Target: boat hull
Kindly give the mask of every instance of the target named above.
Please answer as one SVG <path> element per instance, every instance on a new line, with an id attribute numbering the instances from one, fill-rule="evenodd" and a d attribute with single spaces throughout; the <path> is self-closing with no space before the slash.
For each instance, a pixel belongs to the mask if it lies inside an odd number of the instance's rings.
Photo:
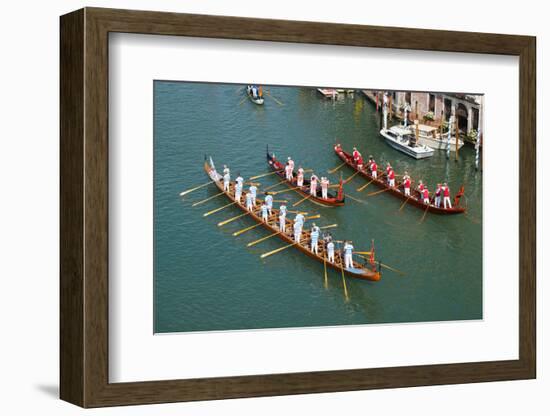
<path id="1" fill-rule="evenodd" d="M 403 200 L 407 200 L 407 204 L 422 209 L 434 214 L 447 215 L 460 214 L 466 211 L 465 207 L 457 206 L 447 209 L 431 205 L 427 205 L 423 203 L 420 197 L 420 193 L 416 190 L 411 189 L 411 193 L 412 197 L 407 197 L 404 193 L 402 185 L 392 188 L 388 186 L 385 180 L 381 177 L 382 173 L 378 172 L 378 178 L 374 179 L 367 171 L 363 170 L 360 171 L 357 168 L 353 161 L 352 155 L 335 146 L 334 145 L 334 150 L 339 158 L 355 171 L 359 171 L 359 173 L 362 176 L 380 188 L 387 189 L 386 193 L 391 194 Z"/>
<path id="2" fill-rule="evenodd" d="M 443 140 L 435 139 L 433 138 L 419 137 L 419 143 L 427 146 L 437 150 L 447 150 L 447 143 L 445 139 Z M 452 138 L 450 145 L 450 149 L 452 152 L 456 152 L 456 141 Z M 459 149 L 465 144 L 461 139 L 459 142 Z"/>
<path id="3" fill-rule="evenodd" d="M 418 159 L 430 158 L 434 154 L 434 150 L 424 145 L 416 147 L 412 147 L 407 144 L 408 140 L 401 138 L 396 138 L 388 134 L 387 134 L 385 130 L 381 130 L 380 133 L 385 139 L 388 144 L 393 148 L 413 158 Z"/>
<path id="4" fill-rule="evenodd" d="M 235 199 L 230 193 L 223 190 L 223 177 L 213 169 L 208 161 L 204 162 L 204 170 L 220 191 L 224 193 L 232 202 L 236 202 L 235 205 L 244 212 L 249 213 L 249 217 L 253 219 L 256 223 L 261 223 L 264 228 L 274 233 L 279 232 L 278 226 L 262 221 L 261 217 L 255 212 L 249 212 L 244 204 L 235 201 Z M 362 265 L 354 261 L 354 268 L 343 268 L 344 273 L 349 276 L 354 278 L 371 281 L 378 281 L 382 278 L 380 272 Z M 308 256 L 322 263 L 325 261 L 323 256 L 314 253 L 303 243 L 295 245 L 295 248 Z M 337 271 L 342 271 L 341 260 L 341 255 L 337 252 L 335 254 L 335 263 L 326 262 L 327 267 L 331 268 Z M 278 237 L 290 244 L 294 243 L 292 235 L 287 233 L 279 233 Z M 309 232 L 305 230 L 302 234 L 304 241 L 308 241 Z M 292 222 L 287 218 L 287 232 L 292 230 Z M 274 215 L 277 219 L 279 210 L 273 209 Z M 323 246 L 320 240 L 319 249 L 321 254 L 323 251 Z"/>

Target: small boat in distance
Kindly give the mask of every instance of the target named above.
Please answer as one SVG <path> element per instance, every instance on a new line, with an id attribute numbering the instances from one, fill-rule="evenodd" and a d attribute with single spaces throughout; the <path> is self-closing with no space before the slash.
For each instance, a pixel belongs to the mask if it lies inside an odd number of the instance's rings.
<path id="1" fill-rule="evenodd" d="M 246 90 L 246 92 L 248 96 L 252 102 L 258 105 L 263 105 L 264 103 L 263 92 L 262 87 L 257 85 L 251 84 L 252 85 L 247 85 Z"/>
<path id="2" fill-rule="evenodd" d="M 380 133 L 386 140 L 386 141 L 391 147 L 416 159 L 421 159 L 431 157 L 434 153 L 434 149 L 424 144 L 420 144 L 416 135 L 412 133 L 410 129 L 401 125 L 396 125 L 386 129 L 383 128 Z"/>

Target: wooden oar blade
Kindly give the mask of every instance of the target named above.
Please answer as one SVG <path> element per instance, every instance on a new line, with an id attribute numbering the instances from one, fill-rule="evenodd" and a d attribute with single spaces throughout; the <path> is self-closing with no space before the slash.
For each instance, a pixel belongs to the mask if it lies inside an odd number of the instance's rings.
<path id="1" fill-rule="evenodd" d="M 292 243 L 277 249 L 271 251 L 263 254 L 260 256 L 262 259 L 268 257 L 272 255 L 280 252 L 297 244 L 299 243 L 295 242 L 293 243 Z"/>
<path id="2" fill-rule="evenodd" d="M 405 275 L 405 273 L 399 270 L 387 265 L 383 263 L 379 263 L 381 267 L 383 267 L 387 269 L 397 273 L 401 275 Z"/>
<path id="3" fill-rule="evenodd" d="M 182 192 L 178 195 L 183 196 L 192 192 L 208 185 L 214 182 L 215 181 L 209 181 L 209 182 L 193 188 Z"/>
<path id="4" fill-rule="evenodd" d="M 218 208 L 208 212 L 204 214 L 203 213 L 203 217 L 206 217 L 213 214 L 218 212 L 226 208 L 235 204 L 236 204 L 236 201 Z"/>
<path id="5" fill-rule="evenodd" d="M 332 169 L 327 172 L 331 174 L 332 174 L 339 170 L 339 169 L 345 165 L 346 165 L 346 162 L 343 162 L 343 163 Z"/>

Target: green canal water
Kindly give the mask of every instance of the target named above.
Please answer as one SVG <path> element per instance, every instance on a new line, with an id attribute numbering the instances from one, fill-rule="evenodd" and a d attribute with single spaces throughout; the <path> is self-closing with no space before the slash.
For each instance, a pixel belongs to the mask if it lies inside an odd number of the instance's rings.
<path id="1" fill-rule="evenodd" d="M 430 159 L 417 161 L 390 148 L 379 135 L 379 117 L 373 105 L 359 93 L 334 102 L 322 98 L 313 88 L 267 87 L 282 106 L 268 96 L 263 107 L 244 99 L 244 87 L 235 85 L 155 81 L 154 86 L 154 185 L 155 208 L 154 229 L 154 320 L 156 333 L 316 326 L 482 319 L 482 174 L 474 169 L 474 150 L 467 146 L 461 149 L 459 161 L 447 160 L 443 150 Z M 390 160 L 398 173 L 408 170 L 414 179 L 423 179 L 433 188 L 435 183 L 447 180 L 453 194 L 464 183 L 469 211 L 468 215 L 440 216 L 430 214 L 420 223 L 424 211 L 409 205 L 399 212 L 402 201 L 388 194 L 366 197 L 367 193 L 379 189 L 373 186 L 360 193 L 355 189 L 367 182 L 357 175 L 346 188 L 352 196 L 365 200 L 364 205 L 348 199 L 345 207 L 323 208 L 306 201 L 300 208 L 323 216 L 316 224 L 340 224 L 333 232 L 336 239 L 352 239 L 357 250 L 368 251 L 374 238 L 378 260 L 407 273 L 404 277 L 386 270 L 378 283 L 346 278 L 349 300 L 345 300 L 341 275 L 329 269 L 328 288 L 324 288 L 323 265 L 292 248 L 262 260 L 260 254 L 282 246 L 282 242 L 275 237 L 248 249 L 246 243 L 269 234 L 260 227 L 235 238 L 232 232 L 254 224 L 250 219 L 243 218 L 220 228 L 216 223 L 241 213 L 233 206 L 204 218 L 203 213 L 229 203 L 222 196 L 194 208 L 192 203 L 217 194 L 216 186 L 210 185 L 181 198 L 178 193 L 207 181 L 203 168 L 204 154 L 211 155 L 217 166 L 229 165 L 233 176 L 239 171 L 244 178 L 268 172 L 265 157 L 266 144 L 281 158 L 292 156 L 296 163 L 315 170 L 320 176 L 341 163 L 331 148 L 336 137 L 347 150 L 356 145 L 363 155 L 374 154 L 379 164 Z M 277 197 L 285 197 L 291 203 L 302 198 L 292 191 Z M 264 188 L 277 182 L 273 175 L 260 179 Z M 347 168 L 342 168 L 344 178 L 354 173 Z"/>

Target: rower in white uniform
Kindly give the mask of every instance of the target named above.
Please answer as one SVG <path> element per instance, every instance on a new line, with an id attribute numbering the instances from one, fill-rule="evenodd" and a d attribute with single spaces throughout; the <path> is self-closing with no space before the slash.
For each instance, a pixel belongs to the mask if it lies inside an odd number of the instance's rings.
<path id="1" fill-rule="evenodd" d="M 237 178 L 235 180 L 236 183 L 240 184 L 242 190 L 244 180 L 240 174 L 239 172 L 237 175 Z"/>
<path id="2" fill-rule="evenodd" d="M 291 169 L 291 176 L 293 173 L 294 168 L 295 166 L 295 162 L 290 158 L 292 157 L 288 157 L 288 161 L 287 162 Z"/>
<path id="3" fill-rule="evenodd" d="M 241 203 L 242 189 L 242 182 L 236 181 L 235 186 L 235 200 Z"/>
<path id="4" fill-rule="evenodd" d="M 328 199 L 328 193 L 329 183 L 330 183 L 328 178 L 324 177 L 322 177 L 320 182 L 322 193 L 322 198 L 324 199 Z"/>
<path id="5" fill-rule="evenodd" d="M 320 228 L 314 223 L 313 224 L 310 235 L 311 241 L 311 251 L 317 254 L 318 254 L 318 241 L 320 232 Z"/>
<path id="6" fill-rule="evenodd" d="M 256 206 L 257 188 L 254 184 L 252 184 L 249 189 L 249 191 L 251 195 L 252 199 L 252 203 L 254 207 Z"/>
<path id="7" fill-rule="evenodd" d="M 228 165 L 224 165 L 223 168 L 223 175 L 230 174 L 230 169 L 226 166 Z"/>
<path id="8" fill-rule="evenodd" d="M 254 206 L 252 202 L 253 201 L 251 192 L 250 191 L 246 193 L 245 197 L 246 203 L 246 207 L 248 211 L 253 211 L 254 207 Z"/>
<path id="9" fill-rule="evenodd" d="M 224 192 L 229 192 L 230 186 L 230 176 L 229 172 L 223 175 L 223 188 Z"/>
<path id="10" fill-rule="evenodd" d="M 326 245 L 328 261 L 332 263 L 334 263 L 334 258 L 335 250 L 334 252 L 335 246 L 333 241 L 329 241 Z"/>
<path id="11" fill-rule="evenodd" d="M 345 268 L 353 268 L 353 260 L 352 256 L 354 247 L 351 243 L 353 243 L 350 241 L 346 241 L 344 242 L 344 246 L 343 248 L 344 252 Z"/>
<path id="12" fill-rule="evenodd" d="M 265 192 L 265 203 L 267 206 L 268 211 L 270 216 L 272 215 L 273 201 L 273 196 L 271 195 L 267 192 Z"/>
<path id="13" fill-rule="evenodd" d="M 310 194 L 315 197 L 317 196 L 317 193 L 318 177 L 315 175 L 313 173 L 310 179 Z"/>
<path id="14" fill-rule="evenodd" d="M 286 205 L 282 204 L 279 208 L 279 231 L 283 233 L 287 232 L 286 231 L 286 217 L 287 209 Z"/>
<path id="15" fill-rule="evenodd" d="M 294 237 L 294 239 L 296 243 L 300 243 L 301 235 L 302 231 L 303 223 L 295 221 L 293 225 Z"/>
<path id="16" fill-rule="evenodd" d="M 293 177 L 292 173 L 293 169 L 291 165 L 288 162 L 285 166 L 285 176 L 286 180 L 291 181 L 292 181 Z"/>
<path id="17" fill-rule="evenodd" d="M 262 221 L 267 222 L 268 222 L 268 207 L 266 203 L 262 203 L 261 207 Z"/>
<path id="18" fill-rule="evenodd" d="M 296 215 L 294 221 L 295 223 L 298 222 L 303 226 L 305 222 L 305 218 L 303 214 L 300 212 L 297 214 Z"/>
<path id="19" fill-rule="evenodd" d="M 304 176 L 304 169 L 300 166 L 297 171 L 297 185 L 298 187 L 302 187 L 303 186 Z"/>

